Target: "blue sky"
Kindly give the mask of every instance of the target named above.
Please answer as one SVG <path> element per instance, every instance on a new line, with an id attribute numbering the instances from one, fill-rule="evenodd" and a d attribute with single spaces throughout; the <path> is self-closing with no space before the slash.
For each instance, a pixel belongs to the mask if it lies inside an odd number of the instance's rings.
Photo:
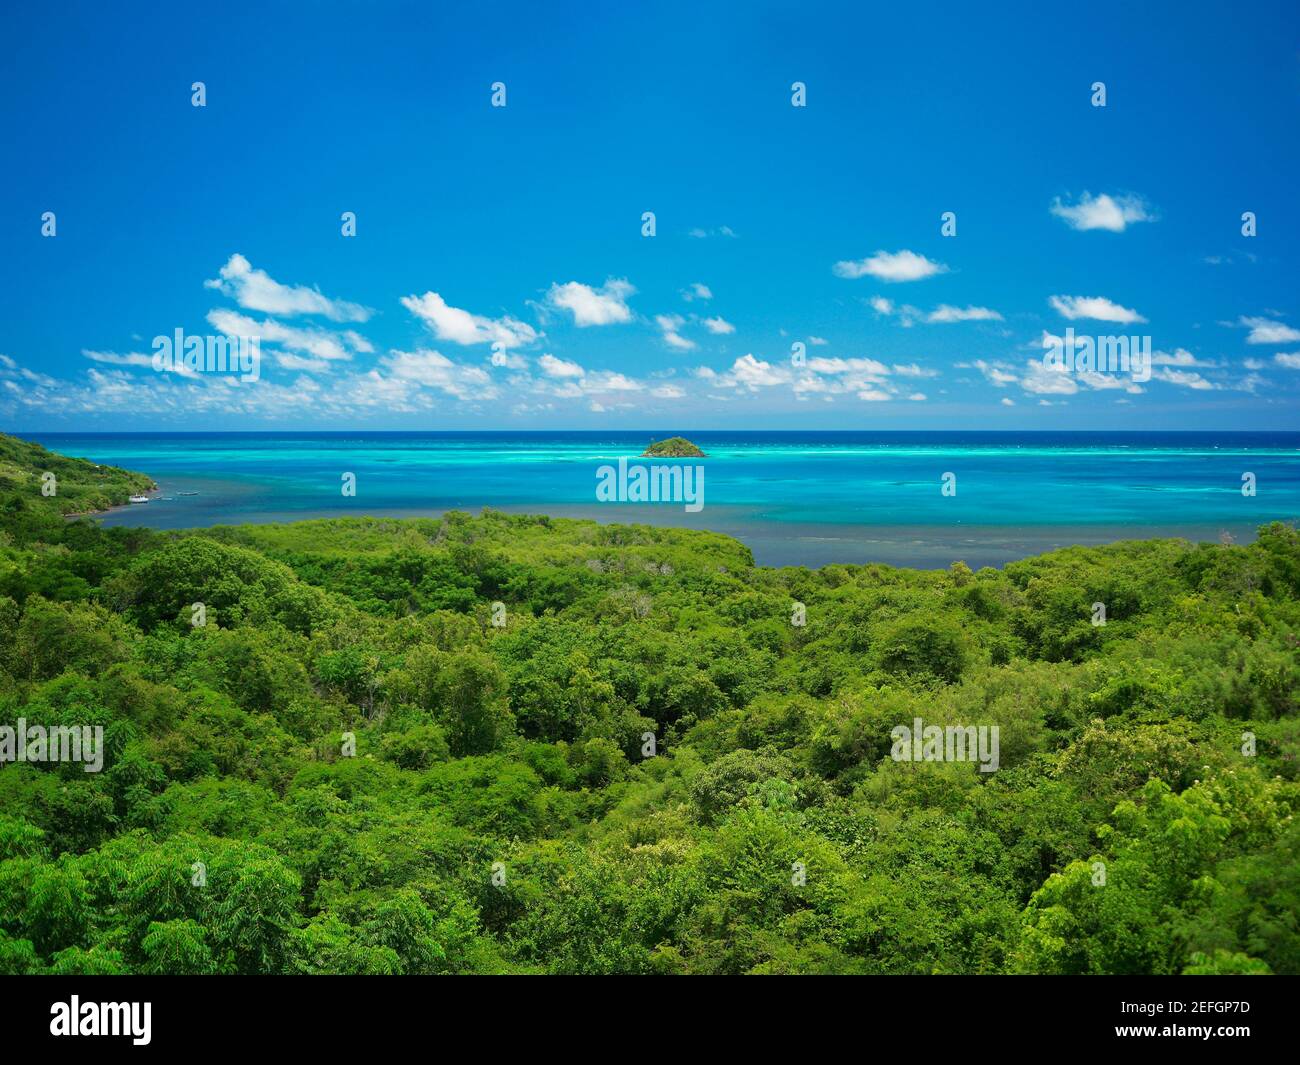
<path id="1" fill-rule="evenodd" d="M 0 14 L 0 138 L 7 147 L 0 215 L 0 427 L 18 431 L 307 428 L 1271 429 L 1300 427 L 1300 202 L 1300 15 L 1291 3 L 1022 5 L 724 5 L 693 4 L 289 5 L 34 5 Z M 260 336 L 260 379 L 154 370 L 152 338 L 175 332 Z M 1044 372 L 1042 338 L 1072 327 L 1077 334 L 1150 336 L 1152 376 Z M 341 236 L 342 212 L 356 212 L 356 237 Z M 506 107 L 492 107 L 492 83 L 506 84 Z M 806 85 L 806 107 L 792 107 L 792 83 Z M 1257 236 L 1242 236 L 1245 211 L 1256 214 Z M 1105 82 L 1106 107 L 1093 106 L 1093 82 Z M 56 236 L 42 236 L 43 213 L 54 212 Z M 205 83 L 206 107 L 191 105 L 196 81 Z M 947 211 L 956 214 L 956 236 L 940 234 Z M 642 236 L 645 211 L 655 212 L 656 235 Z"/>

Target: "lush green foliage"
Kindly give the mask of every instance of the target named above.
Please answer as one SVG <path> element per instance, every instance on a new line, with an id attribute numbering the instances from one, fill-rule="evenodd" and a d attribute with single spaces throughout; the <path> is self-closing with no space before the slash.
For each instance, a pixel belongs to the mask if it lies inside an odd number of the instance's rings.
<path id="1" fill-rule="evenodd" d="M 1113 973 L 1300 972 L 1300 805 L 1297 635 L 1300 631 L 1300 536 L 1276 524 L 1247 547 L 1156 541 L 1070 549 L 992 570 L 921 572 L 879 566 L 757 569 L 744 546 L 715 534 L 492 514 L 412 521 L 346 520 L 162 534 L 67 523 L 19 470 L 0 506 L 0 722 L 102 724 L 108 753 L 100 774 L 73 764 L 11 764 L 0 767 L 0 972 Z M 1001 769 L 982 775 L 972 763 L 899 763 L 890 758 L 890 729 L 915 719 L 1000 726 Z M 1107 604 L 1107 625 L 1092 625 L 1092 603 Z"/>
<path id="2" fill-rule="evenodd" d="M 679 435 L 664 440 L 652 442 L 643 453 L 643 457 L 704 457 L 704 453 L 697 445 Z"/>
<path id="3" fill-rule="evenodd" d="M 55 509 L 62 513 L 85 513 L 127 503 L 129 496 L 147 491 L 155 486 L 151 478 L 146 475 L 55 453 L 37 444 L 0 433 L 0 496 L 11 509 L 21 512 L 33 497 L 41 495 L 42 478 L 52 473 L 53 481 L 44 498 L 50 500 L 47 509 Z"/>

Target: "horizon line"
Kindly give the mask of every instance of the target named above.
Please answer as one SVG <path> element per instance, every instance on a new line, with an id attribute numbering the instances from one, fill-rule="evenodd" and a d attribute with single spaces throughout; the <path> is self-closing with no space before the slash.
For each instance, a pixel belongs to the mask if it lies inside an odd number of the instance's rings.
<path id="1" fill-rule="evenodd" d="M 340 436 L 362 433 L 376 435 L 439 435 L 462 436 L 491 435 L 548 436 L 560 434 L 602 435 L 662 433 L 667 437 L 705 434 L 820 435 L 824 436 L 865 434 L 892 435 L 1081 435 L 1104 436 L 1282 435 L 1300 436 L 1300 430 L 1276 429 L 871 429 L 738 429 L 734 428 L 681 430 L 560 428 L 556 429 L 359 429 L 327 429 L 133 430 L 0 430 L 0 434 L 15 436 L 225 436 L 292 435 Z"/>

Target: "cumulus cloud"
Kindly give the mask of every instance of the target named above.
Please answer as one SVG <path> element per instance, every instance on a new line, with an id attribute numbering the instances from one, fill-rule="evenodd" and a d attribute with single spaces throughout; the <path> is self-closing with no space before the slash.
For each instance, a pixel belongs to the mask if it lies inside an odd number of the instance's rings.
<path id="1" fill-rule="evenodd" d="M 1003 317 L 999 312 L 985 307 L 973 306 L 962 308 L 943 304 L 932 311 L 926 316 L 925 321 L 931 323 L 950 323 L 968 321 L 1002 321 Z"/>
<path id="2" fill-rule="evenodd" d="M 655 322 L 662 332 L 665 343 L 677 350 L 691 350 L 697 346 L 694 342 L 680 335 L 679 329 L 685 324 L 685 320 L 679 315 L 660 315 L 655 317 Z"/>
<path id="3" fill-rule="evenodd" d="M 1195 390 L 1216 390 L 1219 386 L 1207 380 L 1198 373 L 1174 369 L 1167 367 L 1160 367 L 1152 371 L 1152 378 Z"/>
<path id="4" fill-rule="evenodd" d="M 1005 363 L 992 363 L 981 359 L 969 364 L 981 372 L 988 381 L 998 387 L 1002 387 L 1015 383 L 1020 379 L 1011 366 Z"/>
<path id="5" fill-rule="evenodd" d="M 1053 295 L 1049 299 L 1049 304 L 1064 317 L 1070 320 L 1089 319 L 1113 322 L 1123 324 L 1147 322 L 1147 320 L 1136 311 L 1122 306 L 1104 297 L 1090 297 Z"/>
<path id="6" fill-rule="evenodd" d="M 821 374 L 862 374 L 874 377 L 884 377 L 889 375 L 891 369 L 883 363 L 871 358 L 838 358 L 816 357 L 808 361 L 807 366 L 810 371 Z"/>
<path id="7" fill-rule="evenodd" d="M 1026 373 L 1020 379 L 1020 385 L 1026 392 L 1038 395 L 1072 395 L 1078 392 L 1079 385 L 1072 375 L 1047 368 L 1040 359 L 1032 359 L 1027 362 Z"/>
<path id="8" fill-rule="evenodd" d="M 1115 197 L 1105 194 L 1093 197 L 1086 191 L 1073 205 L 1056 198 L 1050 208 L 1051 214 L 1065 221 L 1072 229 L 1083 231 L 1098 229 L 1113 232 L 1122 232 L 1132 223 L 1156 221 L 1155 216 L 1142 198 L 1134 195 L 1126 195 Z"/>
<path id="9" fill-rule="evenodd" d="M 585 391 L 593 393 L 642 391 L 645 387 L 644 383 L 618 372 L 610 371 L 599 371 L 588 374 L 583 381 L 583 387 Z"/>
<path id="10" fill-rule="evenodd" d="M 1203 368 L 1216 366 L 1214 362 L 1201 360 L 1185 349 L 1179 348 L 1172 353 L 1158 351 L 1152 352 L 1151 361 L 1152 366 L 1164 366 L 1190 368 Z"/>
<path id="11" fill-rule="evenodd" d="M 896 317 L 902 327 L 910 327 L 919 322 L 931 324 L 946 324 L 970 321 L 1003 321 L 1002 315 L 995 310 L 980 306 L 961 307 L 943 304 L 928 312 L 909 304 L 896 304 L 887 298 L 876 296 L 867 301 L 876 314 L 887 317 Z"/>
<path id="12" fill-rule="evenodd" d="M 853 261 L 838 261 L 832 268 L 834 273 L 841 278 L 852 279 L 870 276 L 886 282 L 904 282 L 920 280 L 948 271 L 949 267 L 908 250 L 893 253 L 879 251 L 870 257 Z"/>
<path id="13" fill-rule="evenodd" d="M 480 367 L 458 364 L 434 350 L 419 350 L 409 353 L 394 350 L 379 361 L 396 379 L 413 382 L 441 391 L 458 399 L 488 400 L 496 398 L 499 393 L 489 374 Z"/>
<path id="14" fill-rule="evenodd" d="M 488 318 L 450 305 L 437 292 L 429 291 L 422 296 L 412 295 L 400 298 L 402 305 L 423 321 L 437 339 L 464 345 L 495 343 L 506 349 L 529 345 L 539 339 L 540 334 L 528 324 L 507 316 L 497 319 Z"/>
<path id="15" fill-rule="evenodd" d="M 489 358 L 492 366 L 516 370 L 525 370 L 529 363 L 523 356 L 504 350 L 494 350 Z"/>
<path id="16" fill-rule="evenodd" d="M 104 352 L 82 349 L 82 355 L 94 362 L 111 365 L 143 367 L 153 369 L 153 358 L 151 354 L 137 353 L 131 353 L 121 354 L 113 352 Z"/>
<path id="17" fill-rule="evenodd" d="M 222 308 L 216 308 L 206 316 L 209 323 L 223 335 L 260 338 L 260 344 L 275 344 L 289 354 L 271 352 L 286 368 L 298 370 L 309 369 L 319 371 L 328 370 L 328 363 L 348 361 L 357 353 L 370 351 L 372 347 L 354 332 L 338 333 L 312 326 L 302 327 L 288 326 L 271 318 L 259 320 Z"/>
<path id="18" fill-rule="evenodd" d="M 703 319 L 703 323 L 710 333 L 717 335 L 726 335 L 735 333 L 735 325 L 718 316 Z M 811 342 L 816 343 L 818 338 L 813 338 Z"/>
<path id="19" fill-rule="evenodd" d="M 563 284 L 553 283 L 547 294 L 547 303 L 552 307 L 568 311 L 573 315 L 575 325 L 583 327 L 625 323 L 631 320 L 632 314 L 625 301 L 637 290 L 624 279 L 608 279 L 603 286 L 597 288 L 575 281 Z"/>
<path id="20" fill-rule="evenodd" d="M 757 358 L 751 352 L 735 360 L 729 372 L 736 384 L 752 391 L 765 387 L 770 387 L 788 382 L 791 378 L 788 369 L 782 366 L 777 366 Z"/>
<path id="21" fill-rule="evenodd" d="M 1300 341 L 1300 331 L 1281 322 L 1261 317 L 1241 317 L 1238 324 L 1251 330 L 1245 341 L 1251 344 L 1285 344 Z"/>
<path id="22" fill-rule="evenodd" d="M 215 289 L 232 298 L 243 308 L 281 316 L 305 314 L 321 315 L 334 321 L 345 322 L 365 322 L 374 312 L 357 304 L 328 298 L 315 289 L 302 286 L 288 286 L 275 281 L 265 271 L 253 268 L 243 255 L 234 253 L 219 271 L 219 277 L 204 282 L 205 287 Z"/>
<path id="23" fill-rule="evenodd" d="M 923 377 L 925 378 L 937 376 L 938 371 L 923 367 L 915 363 L 910 364 L 894 364 L 892 368 L 894 373 L 901 376 L 910 377 Z"/>
<path id="24" fill-rule="evenodd" d="M 548 353 L 539 357 L 538 364 L 544 374 L 552 378 L 580 378 L 584 376 L 585 372 L 584 368 L 576 363 L 560 359 Z"/>
<path id="25" fill-rule="evenodd" d="M 881 402 L 903 398 L 918 402 L 926 400 L 925 393 L 913 391 L 909 393 L 899 389 L 891 380 L 891 375 L 914 376 L 933 376 L 934 372 L 915 365 L 891 367 L 878 360 L 866 357 L 840 358 L 814 357 L 798 368 L 785 363 L 770 363 L 750 353 L 736 359 L 728 369 L 719 372 L 707 367 L 699 367 L 692 373 L 719 389 L 753 393 L 778 386 L 788 386 L 799 401 L 817 396 L 828 402 L 838 395 L 853 395 L 864 402 Z"/>

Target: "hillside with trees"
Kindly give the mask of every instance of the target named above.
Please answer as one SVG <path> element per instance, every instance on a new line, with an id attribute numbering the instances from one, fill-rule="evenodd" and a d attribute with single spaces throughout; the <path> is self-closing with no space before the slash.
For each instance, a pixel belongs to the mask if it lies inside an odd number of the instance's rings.
<path id="1" fill-rule="evenodd" d="M 66 514 L 100 511 L 127 503 L 130 496 L 157 488 L 152 479 L 146 475 L 52 452 L 40 445 L 0 433 L 0 496 L 11 511 L 23 509 L 37 497 L 46 501 L 45 507 Z"/>
<path id="2" fill-rule="evenodd" d="M 104 527 L 63 517 L 69 496 L 42 497 L 39 472 L 56 460 L 3 442 L 0 490 L 0 723 L 102 725 L 106 752 L 101 773 L 67 762 L 0 765 L 0 973 L 1300 973 L 1300 662 L 1300 535 L 1270 524 L 1249 547 L 1164 540 L 1068 549 L 989 570 L 910 571 L 878 565 L 757 568 L 743 544 L 713 533 L 490 513 L 409 520 L 352 519 L 169 532 Z M 999 726 L 1000 766 L 894 760 L 890 730 L 915 721 Z"/>

